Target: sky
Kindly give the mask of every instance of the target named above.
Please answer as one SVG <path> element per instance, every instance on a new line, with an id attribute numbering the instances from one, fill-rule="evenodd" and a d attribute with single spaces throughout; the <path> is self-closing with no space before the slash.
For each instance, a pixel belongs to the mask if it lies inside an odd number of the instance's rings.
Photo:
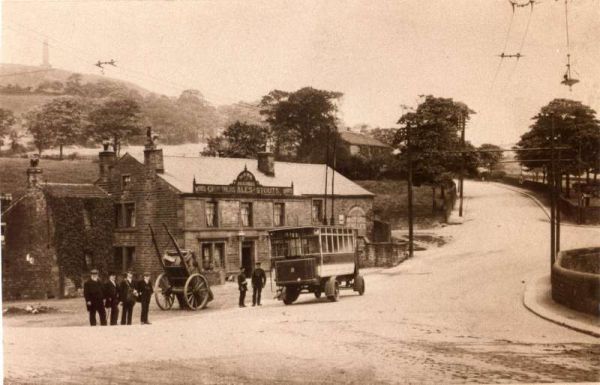
<path id="1" fill-rule="evenodd" d="M 463 102 L 476 111 L 467 127 L 466 137 L 475 144 L 490 143 L 505 145 L 515 143 L 531 123 L 531 119 L 541 107 L 555 98 L 571 98 L 600 111 L 600 0 L 569 0 L 568 9 L 570 47 L 573 75 L 582 81 L 570 90 L 560 83 L 566 68 L 565 4 L 563 0 L 539 0 L 531 7 L 516 7 L 514 13 L 508 0 L 313 1 L 176 1 L 2 1 L 0 62 L 39 65 L 42 60 L 42 43 L 46 38 L 50 46 L 50 62 L 53 67 L 84 73 L 100 73 L 93 64 L 99 60 L 117 60 L 117 68 L 106 68 L 105 75 L 130 81 L 152 91 L 174 96 L 188 88 L 199 89 L 209 101 L 216 105 L 241 101 L 254 102 L 273 89 L 293 91 L 306 86 L 343 92 L 339 115 L 346 125 L 367 124 L 371 126 L 392 127 L 404 111 L 402 105 L 416 106 L 420 94 L 447 97 Z M 525 55 L 519 60 L 498 58 L 501 52 Z"/>

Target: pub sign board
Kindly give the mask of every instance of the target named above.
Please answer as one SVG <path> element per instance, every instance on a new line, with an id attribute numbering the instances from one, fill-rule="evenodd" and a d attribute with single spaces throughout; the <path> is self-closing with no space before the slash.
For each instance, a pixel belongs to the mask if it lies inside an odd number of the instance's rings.
<path id="1" fill-rule="evenodd" d="M 204 184 L 193 182 L 193 194 L 235 195 L 248 195 L 271 196 L 278 197 L 293 196 L 293 183 L 291 187 L 273 186 L 263 186 L 257 181 L 252 173 L 245 169 L 231 184 L 227 185 Z"/>

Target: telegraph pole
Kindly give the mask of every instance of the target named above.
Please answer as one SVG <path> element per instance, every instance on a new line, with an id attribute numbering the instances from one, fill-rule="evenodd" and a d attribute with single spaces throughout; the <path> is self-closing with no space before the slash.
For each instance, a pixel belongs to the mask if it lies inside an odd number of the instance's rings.
<path id="1" fill-rule="evenodd" d="M 550 191 L 551 209 L 551 216 L 550 220 L 551 228 L 551 235 L 550 233 L 551 241 L 550 249 L 551 265 L 551 269 L 554 264 L 556 253 L 556 234 L 555 217 L 556 213 L 555 190 L 556 178 L 554 146 L 555 124 L 555 118 L 553 113 L 551 116 L 551 133 L 550 137 L 551 153 L 551 167 L 552 179 L 548 181 Z"/>
<path id="2" fill-rule="evenodd" d="M 557 178 L 556 197 L 557 203 L 556 208 L 556 229 L 555 233 L 556 239 L 555 253 L 557 254 L 560 250 L 561 237 L 560 234 L 561 210 L 560 211 L 561 202 L 562 178 L 562 174 L 561 153 L 560 144 L 559 142 L 558 157 L 558 166 Z"/>
<path id="3" fill-rule="evenodd" d="M 406 129 L 407 131 L 407 150 L 408 176 L 407 180 L 408 212 L 409 238 L 409 258 L 413 258 L 414 246 L 413 221 L 413 210 L 412 169 L 412 157 L 411 134 L 411 128 L 410 123 L 407 123 Z"/>
<path id="4" fill-rule="evenodd" d="M 464 167 L 465 161 L 464 152 L 462 152 L 462 160 L 460 178 L 459 182 L 460 194 L 459 213 L 459 217 L 463 217 L 463 195 L 464 173 Z M 460 117 L 461 131 L 461 141 L 462 151 L 465 147 L 465 135 L 466 117 L 462 113 Z"/>

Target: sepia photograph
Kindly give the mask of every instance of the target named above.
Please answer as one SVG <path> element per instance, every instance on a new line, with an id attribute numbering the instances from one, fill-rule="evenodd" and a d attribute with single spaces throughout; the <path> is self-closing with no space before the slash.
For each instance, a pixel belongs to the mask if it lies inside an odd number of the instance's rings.
<path id="1" fill-rule="evenodd" d="M 3 385 L 248 384 L 252 385 L 517 384 L 600 384 L 600 0 L 0 0 L 0 190 L 1 360 Z"/>

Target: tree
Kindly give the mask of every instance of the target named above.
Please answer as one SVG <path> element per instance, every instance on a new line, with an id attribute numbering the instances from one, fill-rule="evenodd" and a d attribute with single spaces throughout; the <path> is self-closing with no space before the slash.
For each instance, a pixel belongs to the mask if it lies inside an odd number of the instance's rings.
<path id="1" fill-rule="evenodd" d="M 337 132 L 335 128 L 338 122 L 336 117 L 337 109 L 336 101 L 344 95 L 339 92 L 320 90 L 309 87 L 305 87 L 294 92 L 274 90 L 261 99 L 261 113 L 269 124 L 275 140 L 275 147 L 276 155 L 280 158 L 288 158 L 301 162 L 321 162 L 325 160 L 327 142 L 331 147 Z"/>
<path id="2" fill-rule="evenodd" d="M 89 124 L 88 131 L 91 136 L 98 141 L 107 140 L 111 140 L 114 151 L 120 153 L 121 143 L 132 136 L 141 134 L 141 129 L 140 114 L 141 110 L 139 105 L 136 101 L 129 99 L 110 99 L 98 105 L 89 113 L 88 118 Z"/>
<path id="3" fill-rule="evenodd" d="M 12 127 L 16 122 L 16 118 L 15 120 L 14 114 L 11 110 L 0 108 L 0 145 L 4 145 L 3 137 L 10 133 Z"/>
<path id="4" fill-rule="evenodd" d="M 59 158 L 63 160 L 63 146 L 75 144 L 82 134 L 82 128 L 84 123 L 85 107 L 83 103 L 78 99 L 71 97 L 56 98 L 43 106 L 38 116 L 44 119 L 43 126 L 52 133 L 53 138 L 52 145 L 59 146 Z"/>
<path id="5" fill-rule="evenodd" d="M 176 101 L 176 105 L 182 117 L 185 126 L 195 130 L 195 138 L 191 141 L 196 142 L 200 140 L 205 140 L 215 134 L 214 129 L 221 124 L 216 108 L 209 104 L 199 91 L 191 89 L 184 90 Z"/>
<path id="6" fill-rule="evenodd" d="M 499 146 L 492 144 L 486 143 L 479 146 L 478 150 L 480 150 L 479 155 L 479 162 L 481 166 L 487 168 L 491 172 L 495 166 L 499 163 L 503 156 L 502 152 L 500 152 L 501 148 Z"/>
<path id="7" fill-rule="evenodd" d="M 236 122 L 228 127 L 218 139 L 209 140 L 208 145 L 202 155 L 216 155 L 229 157 L 248 158 L 256 158 L 259 152 L 264 151 L 269 135 L 268 128 L 258 125 Z"/>
<path id="8" fill-rule="evenodd" d="M 379 128 L 379 127 L 370 131 L 369 135 L 373 137 L 386 145 L 393 146 L 395 137 L 398 130 L 397 128 Z"/>
<path id="9" fill-rule="evenodd" d="M 542 107 L 539 113 L 533 117 L 534 123 L 530 126 L 530 130 L 522 135 L 516 147 L 519 149 L 550 148 L 553 127 L 556 147 L 568 147 L 560 151 L 561 159 L 571 159 L 560 163 L 560 173 L 580 175 L 583 171 L 598 173 L 598 164 L 600 157 L 600 125 L 594 110 L 580 102 L 567 99 L 554 99 L 548 104 Z M 546 170 L 551 170 L 551 152 L 547 150 L 519 151 L 516 156 L 523 166 L 530 169 L 542 167 Z"/>
<path id="10" fill-rule="evenodd" d="M 24 116 L 24 120 L 25 126 L 31 135 L 32 135 L 34 144 L 40 156 L 44 150 L 50 148 L 53 144 L 55 140 L 55 132 L 49 129 L 44 118 L 42 107 L 37 107 L 27 112 Z"/>
<path id="11" fill-rule="evenodd" d="M 441 185 L 448 182 L 447 173 L 456 175 L 474 163 L 469 154 L 462 155 L 456 152 L 451 152 L 462 148 L 459 135 L 461 118 L 467 121 L 472 112 L 465 104 L 456 102 L 449 98 L 442 98 L 429 95 L 420 103 L 414 112 L 408 112 L 401 116 L 398 123 L 404 126 L 396 132 L 394 146 L 401 150 L 401 158 L 406 159 L 406 149 L 407 131 L 411 136 L 411 147 L 413 155 L 413 172 L 415 184 L 426 183 L 434 186 Z M 470 144 L 466 144 L 467 149 Z"/>

